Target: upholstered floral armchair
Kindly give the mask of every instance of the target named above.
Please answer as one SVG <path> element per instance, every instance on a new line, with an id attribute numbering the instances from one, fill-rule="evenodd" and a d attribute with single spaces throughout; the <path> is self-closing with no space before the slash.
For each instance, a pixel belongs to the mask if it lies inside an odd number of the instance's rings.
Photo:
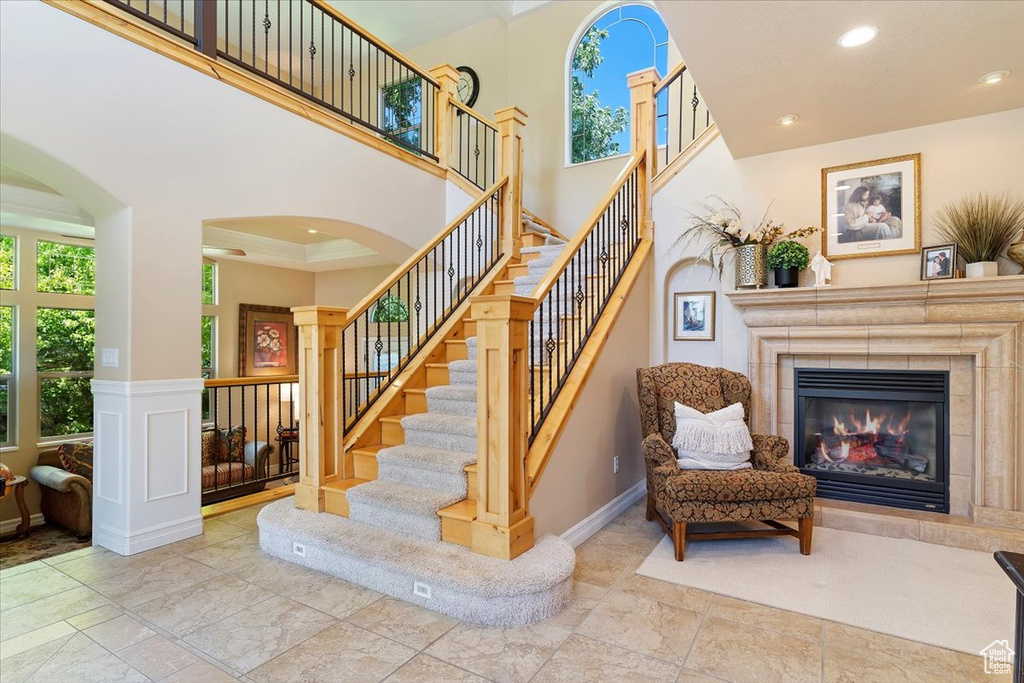
<path id="1" fill-rule="evenodd" d="M 707 414 L 738 402 L 743 405 L 745 420 L 749 423 L 751 385 L 744 375 L 726 370 L 684 363 L 673 363 L 637 370 L 639 405 L 647 479 L 647 520 L 657 519 L 673 540 L 676 560 L 684 560 L 686 539 L 739 538 L 767 535 L 792 535 L 799 538 L 801 553 L 810 554 L 813 525 L 816 480 L 783 461 L 788 452 L 788 441 L 780 436 L 752 435 L 753 447 L 750 469 L 730 470 L 682 470 L 676 462 L 677 456 L 671 445 L 676 429 L 674 403 L 678 402 Z M 695 523 L 757 521 L 766 524 L 769 528 L 697 533 L 688 530 L 687 525 Z M 782 524 L 780 520 L 798 520 L 798 529 Z"/>

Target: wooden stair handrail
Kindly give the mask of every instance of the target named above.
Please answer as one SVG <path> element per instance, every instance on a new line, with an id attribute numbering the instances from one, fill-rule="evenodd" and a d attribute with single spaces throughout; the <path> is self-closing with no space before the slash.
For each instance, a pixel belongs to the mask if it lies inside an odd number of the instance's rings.
<path id="1" fill-rule="evenodd" d="M 403 277 L 421 260 L 446 237 L 457 228 L 508 182 L 508 177 L 504 176 L 490 187 L 468 207 L 451 221 L 443 230 L 412 255 L 385 280 L 361 300 L 358 304 L 348 311 L 347 316 L 349 320 L 355 319 L 376 303 L 381 296 Z"/>
<path id="2" fill-rule="evenodd" d="M 655 96 L 659 95 L 661 91 L 665 88 L 679 76 L 683 72 L 688 68 L 685 63 L 681 61 L 667 73 L 668 74 L 657 83 L 654 89 Z"/>
<path id="3" fill-rule="evenodd" d="M 632 172 L 645 161 L 646 152 L 640 152 L 632 155 L 624 169 L 619 173 L 611 187 L 605 194 L 591 213 L 548 270 L 544 278 L 538 285 L 531 296 L 539 305 L 551 290 L 568 264 L 576 254 L 620 191 Z"/>
<path id="4" fill-rule="evenodd" d="M 498 124 L 477 112 L 455 98 L 449 97 L 448 101 L 451 106 L 471 116 L 478 121 L 497 132 L 498 130 Z"/>

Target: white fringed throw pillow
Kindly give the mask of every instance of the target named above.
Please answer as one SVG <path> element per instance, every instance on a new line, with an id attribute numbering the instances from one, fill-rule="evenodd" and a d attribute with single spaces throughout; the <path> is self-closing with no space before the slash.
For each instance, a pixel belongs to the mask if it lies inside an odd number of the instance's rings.
<path id="1" fill-rule="evenodd" d="M 723 409 L 707 414 L 675 402 L 676 431 L 672 444 L 678 455 L 677 464 L 683 469 L 733 470 L 751 468 L 750 457 L 753 446 L 748 427 L 744 421 L 744 411 L 741 403 L 735 403 Z"/>

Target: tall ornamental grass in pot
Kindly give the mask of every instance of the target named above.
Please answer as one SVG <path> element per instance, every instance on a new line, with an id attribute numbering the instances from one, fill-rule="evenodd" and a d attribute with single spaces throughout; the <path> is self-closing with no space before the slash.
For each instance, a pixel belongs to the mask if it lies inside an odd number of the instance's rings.
<path id="1" fill-rule="evenodd" d="M 967 277 L 995 277 L 998 273 L 997 259 L 1019 238 L 1024 230 L 1024 199 L 1014 198 L 1008 193 L 993 195 L 979 193 L 975 195 L 968 195 L 944 205 L 934 217 L 941 239 L 957 243 L 958 252 L 967 261 Z"/>

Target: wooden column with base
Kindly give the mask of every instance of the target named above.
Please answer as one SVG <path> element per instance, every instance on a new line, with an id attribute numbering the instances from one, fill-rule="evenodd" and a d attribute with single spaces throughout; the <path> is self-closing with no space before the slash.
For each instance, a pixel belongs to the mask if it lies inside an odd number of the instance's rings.
<path id="1" fill-rule="evenodd" d="M 343 431 L 344 427 L 341 415 L 342 370 L 341 347 L 342 329 L 346 321 L 347 309 L 321 306 L 292 307 L 299 338 L 298 370 L 301 400 L 301 414 L 299 420 L 299 453 L 300 479 L 295 488 L 295 507 L 316 512 L 324 512 L 324 484 L 348 478 L 353 474 L 344 471 Z"/>
<path id="2" fill-rule="evenodd" d="M 452 111 L 449 105 L 449 98 L 456 98 L 459 73 L 453 65 L 446 63 L 429 70 L 429 74 L 438 81 L 439 85 L 435 95 L 435 128 L 434 133 L 435 153 L 438 158 L 438 165 L 444 168 L 449 168 L 449 159 L 453 151 L 453 126 Z"/>
<path id="3" fill-rule="evenodd" d="M 502 209 L 501 216 L 502 253 L 518 258 L 522 245 L 522 224 L 523 192 L 522 163 L 523 144 L 522 131 L 528 117 L 526 113 L 514 106 L 496 111 L 495 118 L 499 134 L 499 165 L 498 178 L 506 176 L 510 179 L 502 191 L 501 205 Z"/>
<path id="4" fill-rule="evenodd" d="M 529 298 L 512 295 L 479 296 L 472 300 L 472 317 L 476 322 L 478 387 L 484 388 L 477 395 L 478 486 L 477 517 L 471 528 L 471 550 L 481 554 L 511 560 L 534 545 L 534 520 L 528 513 L 528 498 L 525 465 L 527 451 L 528 379 L 528 326 L 537 302 Z"/>
<path id="5" fill-rule="evenodd" d="M 651 200 L 652 194 L 651 183 L 656 172 L 657 154 L 656 108 L 655 87 L 660 80 L 657 70 L 653 67 L 628 74 L 627 79 L 630 92 L 631 136 L 631 153 L 646 152 L 645 158 L 639 168 L 640 181 L 639 196 L 641 204 L 641 238 L 653 239 L 653 224 L 651 208 Z"/>

